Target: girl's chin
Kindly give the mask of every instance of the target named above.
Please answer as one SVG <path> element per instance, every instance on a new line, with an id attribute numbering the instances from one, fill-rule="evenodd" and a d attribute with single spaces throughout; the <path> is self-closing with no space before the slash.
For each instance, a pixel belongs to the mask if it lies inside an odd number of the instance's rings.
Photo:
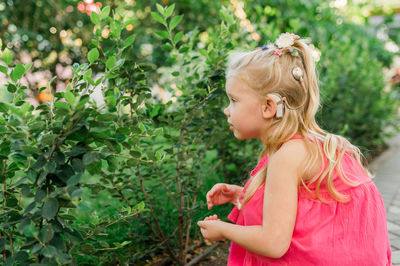
<path id="1" fill-rule="evenodd" d="M 246 135 L 248 136 L 239 133 L 237 130 L 233 129 L 233 133 L 235 138 L 238 139 L 242 140 L 249 139 L 254 139 L 257 137 Z"/>

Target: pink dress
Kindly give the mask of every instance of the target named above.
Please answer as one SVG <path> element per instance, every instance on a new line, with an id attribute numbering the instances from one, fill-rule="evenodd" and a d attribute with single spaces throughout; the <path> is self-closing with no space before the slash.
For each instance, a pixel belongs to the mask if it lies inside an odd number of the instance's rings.
<path id="1" fill-rule="evenodd" d="M 343 158 L 342 165 L 345 176 L 362 183 L 356 187 L 349 187 L 340 180 L 337 174 L 334 180 L 334 184 L 338 191 L 351 196 L 351 201 L 347 203 L 339 203 L 331 199 L 326 188 L 322 182 L 320 189 L 321 196 L 332 201 L 328 204 L 312 199 L 304 187 L 299 187 L 297 214 L 294 230 L 289 249 L 281 258 L 275 259 L 256 254 L 233 242 L 232 241 L 228 261 L 228 266 L 245 265 L 255 266 L 259 265 L 324 266 L 382 266 L 391 265 L 391 252 L 387 228 L 385 209 L 381 195 L 375 185 L 369 177 L 365 175 L 356 160 L 350 155 L 346 153 Z M 249 201 L 240 210 L 235 206 L 227 218 L 238 225 L 262 225 L 263 215 L 263 207 L 264 185 L 257 190 Z M 269 160 L 266 155 L 251 173 L 252 178 Z M 240 199 L 243 199 L 244 192 L 250 183 L 251 177 L 245 185 Z M 312 184 L 308 186 L 313 190 L 316 186 Z M 302 138 L 300 135 L 292 138 Z M 326 157 L 324 168 L 327 163 Z"/>

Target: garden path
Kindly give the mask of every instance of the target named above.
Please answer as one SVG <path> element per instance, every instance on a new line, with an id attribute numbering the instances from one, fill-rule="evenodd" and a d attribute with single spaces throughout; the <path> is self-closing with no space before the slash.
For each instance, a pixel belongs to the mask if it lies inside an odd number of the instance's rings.
<path id="1" fill-rule="evenodd" d="M 377 186 L 383 198 L 386 209 L 388 229 L 392 252 L 392 262 L 394 266 L 400 266 L 400 134 L 388 141 L 389 149 L 379 156 L 371 163 L 370 168 L 375 176 L 373 180 Z"/>

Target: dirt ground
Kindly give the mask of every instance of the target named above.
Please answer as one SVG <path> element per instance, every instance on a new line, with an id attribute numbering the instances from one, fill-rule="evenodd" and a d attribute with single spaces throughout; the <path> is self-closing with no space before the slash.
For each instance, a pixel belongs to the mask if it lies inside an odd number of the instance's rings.
<path id="1" fill-rule="evenodd" d="M 230 245 L 230 241 L 225 240 L 212 251 L 202 260 L 197 264 L 195 265 L 202 266 L 226 266 L 229 252 Z"/>

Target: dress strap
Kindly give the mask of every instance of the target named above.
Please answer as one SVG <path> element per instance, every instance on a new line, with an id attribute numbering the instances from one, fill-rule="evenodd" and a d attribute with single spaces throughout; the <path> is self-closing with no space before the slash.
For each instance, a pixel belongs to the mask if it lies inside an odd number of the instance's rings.
<path id="1" fill-rule="evenodd" d="M 290 139 L 302 139 L 305 138 L 301 135 L 295 135 Z"/>

